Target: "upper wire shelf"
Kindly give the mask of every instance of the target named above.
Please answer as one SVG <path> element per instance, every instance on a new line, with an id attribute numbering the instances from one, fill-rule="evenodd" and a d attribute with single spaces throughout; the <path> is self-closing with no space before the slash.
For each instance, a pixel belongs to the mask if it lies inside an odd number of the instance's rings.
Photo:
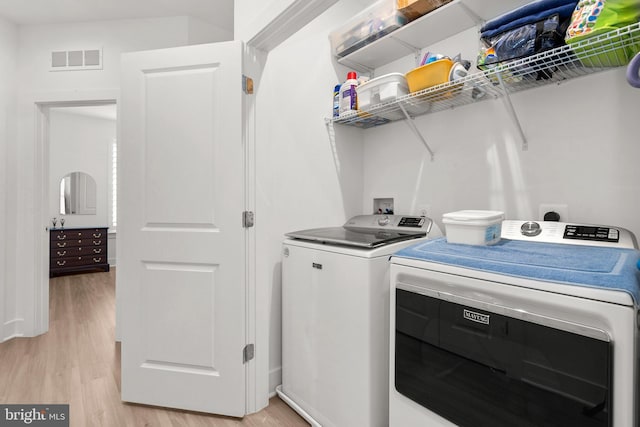
<path id="1" fill-rule="evenodd" d="M 367 128 L 385 124 L 392 121 L 433 113 L 489 99 L 494 99 L 525 90 L 571 79 L 626 65 L 636 53 L 640 52 L 640 22 L 623 28 L 517 60 L 497 65 L 489 70 L 473 73 L 453 82 L 448 82 L 400 97 L 393 101 L 371 106 L 366 111 L 360 110 L 330 120 L 331 122 Z"/>

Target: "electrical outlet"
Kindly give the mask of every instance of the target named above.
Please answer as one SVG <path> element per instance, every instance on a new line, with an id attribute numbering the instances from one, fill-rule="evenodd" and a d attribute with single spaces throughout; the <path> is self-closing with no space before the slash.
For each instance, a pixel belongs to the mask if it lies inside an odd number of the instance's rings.
<path id="1" fill-rule="evenodd" d="M 543 221 L 545 213 L 553 211 L 558 213 L 560 216 L 560 222 L 569 222 L 569 209 L 567 204 L 554 204 L 548 203 L 550 204 L 540 204 L 539 209 L 538 220 Z"/>

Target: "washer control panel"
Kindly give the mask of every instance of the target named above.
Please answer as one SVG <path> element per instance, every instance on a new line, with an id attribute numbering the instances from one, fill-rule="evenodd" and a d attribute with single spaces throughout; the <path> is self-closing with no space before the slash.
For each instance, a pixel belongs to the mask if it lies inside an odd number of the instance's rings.
<path id="1" fill-rule="evenodd" d="M 373 215 L 361 215 L 350 218 L 342 227 L 353 229 L 376 229 L 399 232 L 418 232 L 431 233 L 432 229 L 435 225 L 430 218 L 418 216 L 408 216 L 388 214 L 381 215 L 375 214 Z M 438 234 L 432 237 L 437 237 L 442 234 Z"/>
<path id="2" fill-rule="evenodd" d="M 501 237 L 506 239 L 568 244 L 592 246 L 603 246 L 638 249 L 636 237 L 630 231 L 623 228 L 601 225 L 577 224 L 547 221 L 504 220 L 502 224 Z"/>
<path id="3" fill-rule="evenodd" d="M 398 223 L 398 227 L 405 227 L 420 228 L 424 225 L 425 221 L 425 217 L 402 217 Z"/>

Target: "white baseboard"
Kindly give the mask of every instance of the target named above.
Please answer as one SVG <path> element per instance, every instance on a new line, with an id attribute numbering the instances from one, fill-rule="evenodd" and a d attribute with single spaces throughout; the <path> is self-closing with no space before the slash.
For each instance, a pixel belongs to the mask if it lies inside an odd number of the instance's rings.
<path id="1" fill-rule="evenodd" d="M 282 383 L 282 368 L 280 367 L 269 370 L 269 398 L 275 397 L 276 393 L 276 387 Z"/>
<path id="2" fill-rule="evenodd" d="M 20 318 L 16 318 L 11 320 L 4 323 L 3 328 L 3 333 L 2 342 L 4 342 L 14 338 L 24 336 L 23 327 L 24 319 Z"/>

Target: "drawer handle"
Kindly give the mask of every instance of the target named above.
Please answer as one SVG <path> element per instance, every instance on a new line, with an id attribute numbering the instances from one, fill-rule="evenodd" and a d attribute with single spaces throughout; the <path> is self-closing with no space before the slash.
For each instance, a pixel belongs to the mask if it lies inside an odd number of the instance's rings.
<path id="1" fill-rule="evenodd" d="M 94 257 L 93 260 L 95 263 L 101 262 L 101 257 L 97 258 Z"/>
<path id="2" fill-rule="evenodd" d="M 57 261 L 57 265 L 60 266 L 64 266 L 66 264 L 66 260 L 62 260 L 64 261 Z"/>
<path id="3" fill-rule="evenodd" d="M 99 238 L 101 237 L 101 233 L 98 233 L 97 236 L 95 232 L 93 235 L 94 238 Z"/>
<path id="4" fill-rule="evenodd" d="M 63 256 L 66 255 L 67 251 L 66 250 L 64 251 L 57 251 L 57 255 L 59 256 Z"/>
<path id="5" fill-rule="evenodd" d="M 58 242 L 57 245 L 57 247 L 62 248 L 66 247 L 66 244 L 68 243 L 64 242 L 62 243 Z"/>
<path id="6" fill-rule="evenodd" d="M 94 254 L 98 254 L 102 252 L 102 248 L 96 249 L 94 247 L 93 252 Z"/>
<path id="7" fill-rule="evenodd" d="M 101 244 L 101 240 L 96 241 L 95 239 L 93 242 L 93 243 L 96 247 L 97 246 Z"/>
<path id="8" fill-rule="evenodd" d="M 57 238 L 59 240 L 65 240 L 67 236 L 65 235 L 58 235 Z"/>

